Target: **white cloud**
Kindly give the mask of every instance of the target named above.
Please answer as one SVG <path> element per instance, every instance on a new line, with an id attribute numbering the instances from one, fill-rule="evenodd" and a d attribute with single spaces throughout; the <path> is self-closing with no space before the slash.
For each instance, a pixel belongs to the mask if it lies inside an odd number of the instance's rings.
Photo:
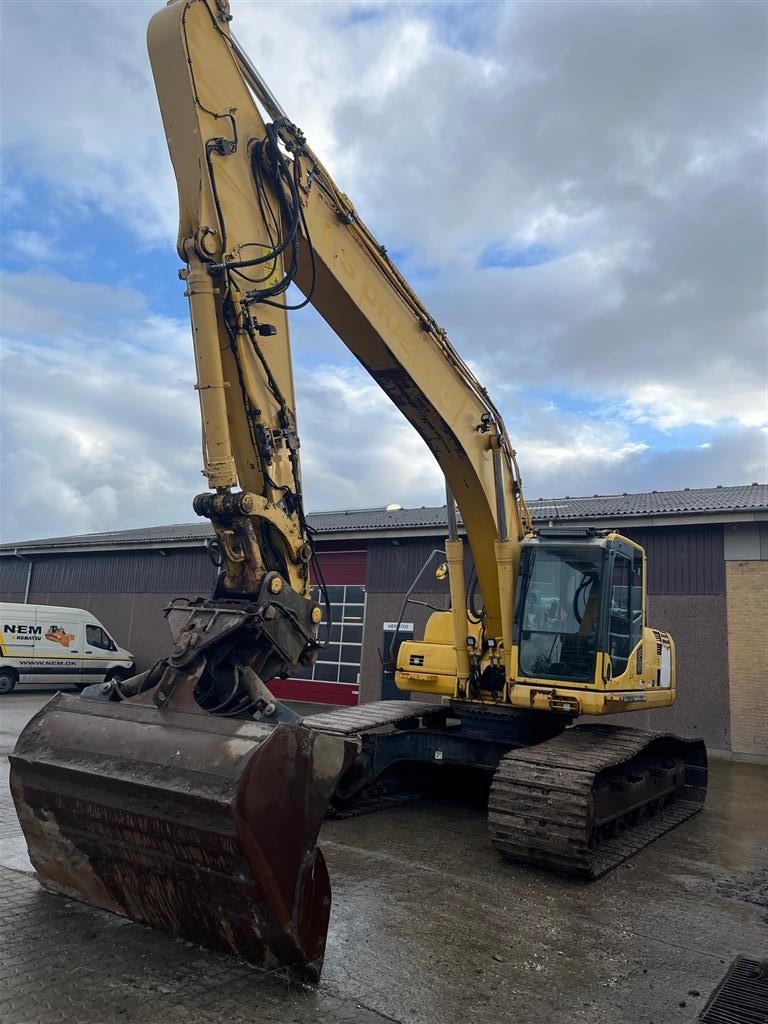
<path id="1" fill-rule="evenodd" d="M 497 58 L 499 69 L 490 84 L 479 63 L 440 45 L 376 107 L 352 93 L 336 118 L 337 131 L 369 173 L 359 179 L 358 209 L 375 211 L 390 248 L 415 249 L 438 270 L 423 289 L 430 305 L 464 352 L 493 364 L 493 375 L 594 400 L 633 402 L 636 412 L 672 428 L 690 423 L 758 423 L 765 403 L 766 195 L 768 188 L 765 142 L 767 79 L 763 48 L 767 11 L 755 4 L 550 4 L 494 5 L 484 55 Z M 558 246 L 565 257 L 538 267 L 476 271 L 477 255 L 491 243 Z M 664 391 L 674 404 L 652 400 Z"/>
<path id="2" fill-rule="evenodd" d="M 146 52 L 146 23 L 157 4 L 140 2 L 127 3 L 72 3 L 46 5 L 43 19 L 38 8 L 2 4 L 2 136 L 6 174 L 21 172 L 59 191 L 63 201 L 95 204 L 102 212 L 120 217 L 143 239 L 169 241 L 176 233 L 176 197 Z"/>
<path id="3" fill-rule="evenodd" d="M 2 477 L 3 481 L 2 536 L 7 539 L 107 529 L 156 521 L 153 516 L 178 519 L 181 508 L 188 508 L 200 457 L 195 445 L 199 424 L 193 388 L 188 326 L 149 315 L 138 292 L 70 282 L 58 276 L 6 274 L 3 282 L 2 405 Z"/>
<path id="4" fill-rule="evenodd" d="M 703 375 L 697 390 L 674 383 L 656 382 L 641 383 L 637 386 L 625 406 L 624 414 L 629 419 L 652 424 L 665 431 L 694 424 L 710 426 L 724 421 L 739 427 L 762 427 L 768 420 L 768 399 L 763 381 L 724 360 L 714 360 Z"/>
<path id="5" fill-rule="evenodd" d="M 145 244 L 168 244 L 176 236 L 177 216 L 176 192 L 146 49 L 146 26 L 159 5 L 152 0 L 120 4 L 89 0 L 74 0 L 65 4 L 48 4 L 44 21 L 33 6 L 1 5 L 2 37 L 3 143 L 7 175 L 21 170 L 68 196 L 124 221 Z M 283 106 L 302 126 L 326 162 L 333 168 L 347 164 L 349 151 L 338 148 L 333 115 L 354 82 L 357 94 L 379 98 L 429 56 L 429 23 L 392 5 L 287 2 L 271 5 L 236 4 L 235 32 L 269 83 L 274 83 Z M 379 14 L 373 24 L 353 17 L 363 9 Z"/>
<path id="6" fill-rule="evenodd" d="M 9 243 L 16 254 L 26 258 L 35 263 L 43 263 L 50 262 L 57 257 L 54 240 L 35 230 L 21 230 L 10 233 Z"/>
<path id="7" fill-rule="evenodd" d="M 404 506 L 443 502 L 444 486 L 438 467 L 423 441 L 371 379 L 361 369 L 328 363 L 297 379 L 297 401 L 302 442 L 302 464 L 309 510 L 380 506 L 396 501 Z"/>

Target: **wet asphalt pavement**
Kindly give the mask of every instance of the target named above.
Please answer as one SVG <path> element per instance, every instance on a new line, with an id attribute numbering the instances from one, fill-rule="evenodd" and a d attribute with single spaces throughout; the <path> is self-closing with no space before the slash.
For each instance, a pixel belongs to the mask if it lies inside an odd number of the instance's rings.
<path id="1" fill-rule="evenodd" d="M 323 979 L 316 993 L 292 989 L 276 978 L 106 914 L 42 892 L 32 879 L 7 792 L 7 762 L 3 755 L 0 808 L 0 1017 L 9 1024 L 145 1022 L 247 1022 L 450 1024 L 532 1023 L 692 1024 L 732 958 L 739 953 L 758 959 L 768 956 L 768 768 L 716 760 L 711 766 L 710 795 L 704 811 L 595 884 L 575 882 L 503 862 L 491 848 L 482 811 L 444 804 L 422 802 L 350 820 L 326 822 L 320 837 L 335 892 Z M 24 723 L 50 695 L 17 693 L 0 700 L 0 753 L 7 754 Z"/>

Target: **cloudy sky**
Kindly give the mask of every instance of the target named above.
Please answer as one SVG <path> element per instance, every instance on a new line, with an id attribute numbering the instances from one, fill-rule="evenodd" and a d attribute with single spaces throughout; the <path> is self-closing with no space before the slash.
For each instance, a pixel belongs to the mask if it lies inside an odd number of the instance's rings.
<path id="1" fill-rule="evenodd" d="M 303 3 L 232 0 L 234 30 L 279 98 L 500 405 L 518 450 L 527 494 L 532 498 L 764 481 L 766 477 L 766 5 L 756 2 Z M 192 520 L 191 497 L 201 488 L 199 430 L 187 316 L 177 271 L 175 189 L 145 49 L 146 24 L 157 2 L 2 2 L 2 538 L 8 540 Z M 292 322 L 308 509 L 441 503 L 442 484 L 426 448 L 311 309 Z"/>

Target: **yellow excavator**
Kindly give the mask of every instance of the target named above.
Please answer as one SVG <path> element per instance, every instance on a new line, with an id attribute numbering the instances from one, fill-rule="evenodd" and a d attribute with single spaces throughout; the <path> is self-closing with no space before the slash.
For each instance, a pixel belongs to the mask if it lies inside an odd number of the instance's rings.
<path id="1" fill-rule="evenodd" d="M 377 809 L 416 785 L 425 765 L 481 770 L 491 777 L 488 805 L 491 840 L 504 855 L 530 865 L 594 879 L 701 808 L 706 790 L 706 753 L 703 742 L 604 724 L 573 725 L 574 719 L 671 706 L 675 698 L 674 644 L 668 633 L 646 627 L 645 552 L 619 533 L 576 529 L 534 529 L 523 498 L 516 458 L 498 409 L 282 109 L 234 37 L 228 0 L 171 0 L 149 23 L 149 52 L 179 194 L 178 250 L 189 303 L 202 423 L 204 471 L 210 489 L 194 498 L 195 511 L 212 522 L 219 576 L 209 599 L 177 599 L 166 609 L 173 645 L 168 656 L 134 679 L 90 687 L 79 697 L 57 694 L 25 728 L 11 757 L 13 796 L 32 860 L 43 886 L 312 982 L 320 975 L 330 910 L 330 885 L 317 839 L 323 817 Z M 432 613 L 422 640 L 401 643 L 393 673 L 404 698 L 300 717 L 273 697 L 266 684 L 314 662 L 330 634 L 329 606 L 304 509 L 287 312 L 307 303 L 312 304 L 424 439 L 446 478 L 449 535 L 445 547 L 451 609 Z M 465 532 L 476 580 L 468 587 L 464 567 Z"/>

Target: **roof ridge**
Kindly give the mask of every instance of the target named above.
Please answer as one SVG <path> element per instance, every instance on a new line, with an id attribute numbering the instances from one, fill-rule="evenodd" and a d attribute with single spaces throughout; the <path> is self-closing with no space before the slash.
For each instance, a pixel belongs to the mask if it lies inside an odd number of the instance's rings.
<path id="1" fill-rule="evenodd" d="M 542 517 L 559 519 L 620 519 L 632 517 L 768 510 L 768 484 L 753 483 L 702 488 L 688 488 L 602 495 L 531 499 L 528 503 L 534 518 L 540 509 Z M 385 506 L 362 509 L 310 512 L 308 518 L 319 534 L 359 530 L 365 531 L 430 528 L 441 529 L 446 526 L 446 505 L 442 504 L 389 509 Z M 12 554 L 17 549 L 84 547 L 124 543 L 163 543 L 204 537 L 212 528 L 207 520 L 190 522 L 25 540 L 0 544 L 0 552 Z"/>

